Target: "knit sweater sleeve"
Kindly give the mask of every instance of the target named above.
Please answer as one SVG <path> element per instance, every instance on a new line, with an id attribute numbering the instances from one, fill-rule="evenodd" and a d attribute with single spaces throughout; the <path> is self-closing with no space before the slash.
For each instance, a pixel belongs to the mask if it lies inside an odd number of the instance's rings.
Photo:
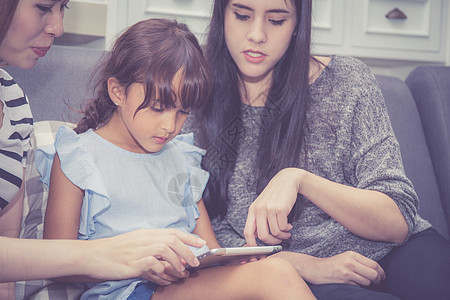
<path id="1" fill-rule="evenodd" d="M 351 136 L 349 161 L 344 171 L 347 178 L 355 187 L 365 189 L 376 190 L 384 193 L 391 197 L 398 206 L 408 225 L 410 234 L 414 228 L 414 221 L 418 208 L 418 198 L 410 181 L 406 176 L 403 167 L 399 144 L 393 132 L 383 97 L 375 77 L 366 65 L 359 63 L 359 75 L 351 89 L 354 102 L 351 126 Z"/>

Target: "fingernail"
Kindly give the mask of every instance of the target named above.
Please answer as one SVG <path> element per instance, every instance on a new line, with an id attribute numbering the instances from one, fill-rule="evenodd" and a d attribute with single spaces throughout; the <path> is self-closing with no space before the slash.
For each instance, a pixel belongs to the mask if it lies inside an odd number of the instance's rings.
<path id="1" fill-rule="evenodd" d="M 202 239 L 198 238 L 197 243 L 202 245 L 202 246 L 206 245 L 206 241 Z"/>
<path id="2" fill-rule="evenodd" d="M 200 263 L 198 259 L 196 258 L 195 257 L 194 263 L 194 267 L 196 267 L 200 265 Z"/>

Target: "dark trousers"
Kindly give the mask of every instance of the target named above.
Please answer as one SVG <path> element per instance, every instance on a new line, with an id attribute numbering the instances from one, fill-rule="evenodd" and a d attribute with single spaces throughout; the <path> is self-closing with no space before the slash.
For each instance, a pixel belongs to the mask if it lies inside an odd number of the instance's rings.
<path id="1" fill-rule="evenodd" d="M 450 242 L 433 229 L 430 229 L 414 235 L 404 244 L 395 248 L 378 262 L 386 273 L 386 279 L 381 288 L 367 288 L 342 284 L 309 285 L 312 291 L 318 300 L 334 300 L 387 299 L 420 300 L 450 300 Z"/>

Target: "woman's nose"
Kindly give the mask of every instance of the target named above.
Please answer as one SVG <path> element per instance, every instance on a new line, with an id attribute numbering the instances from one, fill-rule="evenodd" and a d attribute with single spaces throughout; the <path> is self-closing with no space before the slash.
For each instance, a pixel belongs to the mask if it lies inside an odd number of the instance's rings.
<path id="1" fill-rule="evenodd" d="M 265 30 L 263 25 L 263 21 L 258 19 L 255 19 L 250 26 L 249 31 L 247 37 L 249 40 L 257 44 L 263 43 L 265 42 L 267 38 Z"/>
<path id="2" fill-rule="evenodd" d="M 64 33 L 63 20 L 64 12 L 56 12 L 50 17 L 49 22 L 46 26 L 45 28 L 45 32 L 55 37 L 59 37 Z"/>

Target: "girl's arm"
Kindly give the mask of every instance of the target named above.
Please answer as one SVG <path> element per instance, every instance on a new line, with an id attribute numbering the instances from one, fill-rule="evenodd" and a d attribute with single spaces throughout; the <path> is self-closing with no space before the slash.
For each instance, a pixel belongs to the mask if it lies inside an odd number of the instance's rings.
<path id="1" fill-rule="evenodd" d="M 84 191 L 72 183 L 61 170 L 61 163 L 58 154 L 56 153 L 53 161 L 50 178 L 49 193 L 47 205 L 44 222 L 44 239 L 77 239 Z"/>
<path id="2" fill-rule="evenodd" d="M 142 270 L 139 275 L 160 284 L 167 284 L 184 277 L 188 276 L 180 258 L 194 267 L 198 265 L 198 261 L 190 250 L 185 244 L 198 247 L 202 247 L 205 243 L 200 239 L 177 230 L 167 229 L 155 229 L 153 230 L 141 230 L 136 233 L 131 233 L 107 239 L 88 241 L 79 241 L 91 247 L 92 251 L 100 251 L 105 249 L 111 253 L 117 252 L 115 258 L 129 264 L 136 264 L 135 258 L 137 254 L 141 256 L 141 266 L 137 266 Z M 55 155 L 50 178 L 50 187 L 44 226 L 44 239 L 64 239 L 73 240 L 77 239 L 82 204 L 84 192 L 70 181 L 61 170 L 61 165 L 58 155 Z M 81 282 L 93 282 L 100 281 L 98 276 L 93 277 L 91 273 L 80 273 L 87 276 L 79 276 L 63 277 L 59 280 Z M 105 275 L 102 279 L 115 279 L 116 274 Z M 131 241 L 123 238 L 133 234 L 137 236 Z M 168 266 L 175 271 L 170 274 L 165 273 Z M 100 264 L 98 268 L 105 268 L 106 264 Z M 121 278 L 137 277 L 135 274 L 129 274 L 133 276 Z M 108 242 L 112 247 L 104 247 Z M 138 236 L 143 234 L 147 232 L 145 236 Z M 76 273 L 70 273 L 74 275 L 80 275 Z M 144 248 L 148 252 L 143 252 Z M 96 259 L 101 261 L 100 257 Z"/>
<path id="3" fill-rule="evenodd" d="M 277 173 L 267 186 L 250 207 L 244 234 L 249 245 L 256 245 L 255 236 L 268 244 L 275 244 L 288 237 L 292 226 L 288 224 L 287 217 L 295 202 L 298 193 L 303 195 L 350 231 L 361 237 L 372 240 L 399 243 L 403 242 L 407 236 L 409 230 L 406 222 L 396 203 L 389 196 L 377 191 L 354 188 L 327 180 L 301 169 L 293 168 L 286 168 Z M 278 201 L 283 198 L 287 201 Z"/>
<path id="4" fill-rule="evenodd" d="M 56 153 L 53 161 L 50 178 L 49 192 L 44 222 L 44 231 L 43 235 L 44 239 L 56 239 L 77 240 L 82 204 L 84 195 L 84 191 L 70 181 L 63 172 L 61 168 L 61 163 L 58 154 Z M 59 277 L 58 280 L 64 281 L 81 282 L 89 282 L 98 281 L 86 276 Z"/>
<path id="5" fill-rule="evenodd" d="M 193 232 L 193 233 L 198 235 L 203 239 L 206 241 L 207 245 L 210 249 L 216 248 L 220 248 L 220 246 L 217 240 L 211 225 L 211 222 L 204 203 L 202 198 L 197 204 L 200 213 L 200 217 L 197 219 L 197 223 L 196 227 Z"/>

